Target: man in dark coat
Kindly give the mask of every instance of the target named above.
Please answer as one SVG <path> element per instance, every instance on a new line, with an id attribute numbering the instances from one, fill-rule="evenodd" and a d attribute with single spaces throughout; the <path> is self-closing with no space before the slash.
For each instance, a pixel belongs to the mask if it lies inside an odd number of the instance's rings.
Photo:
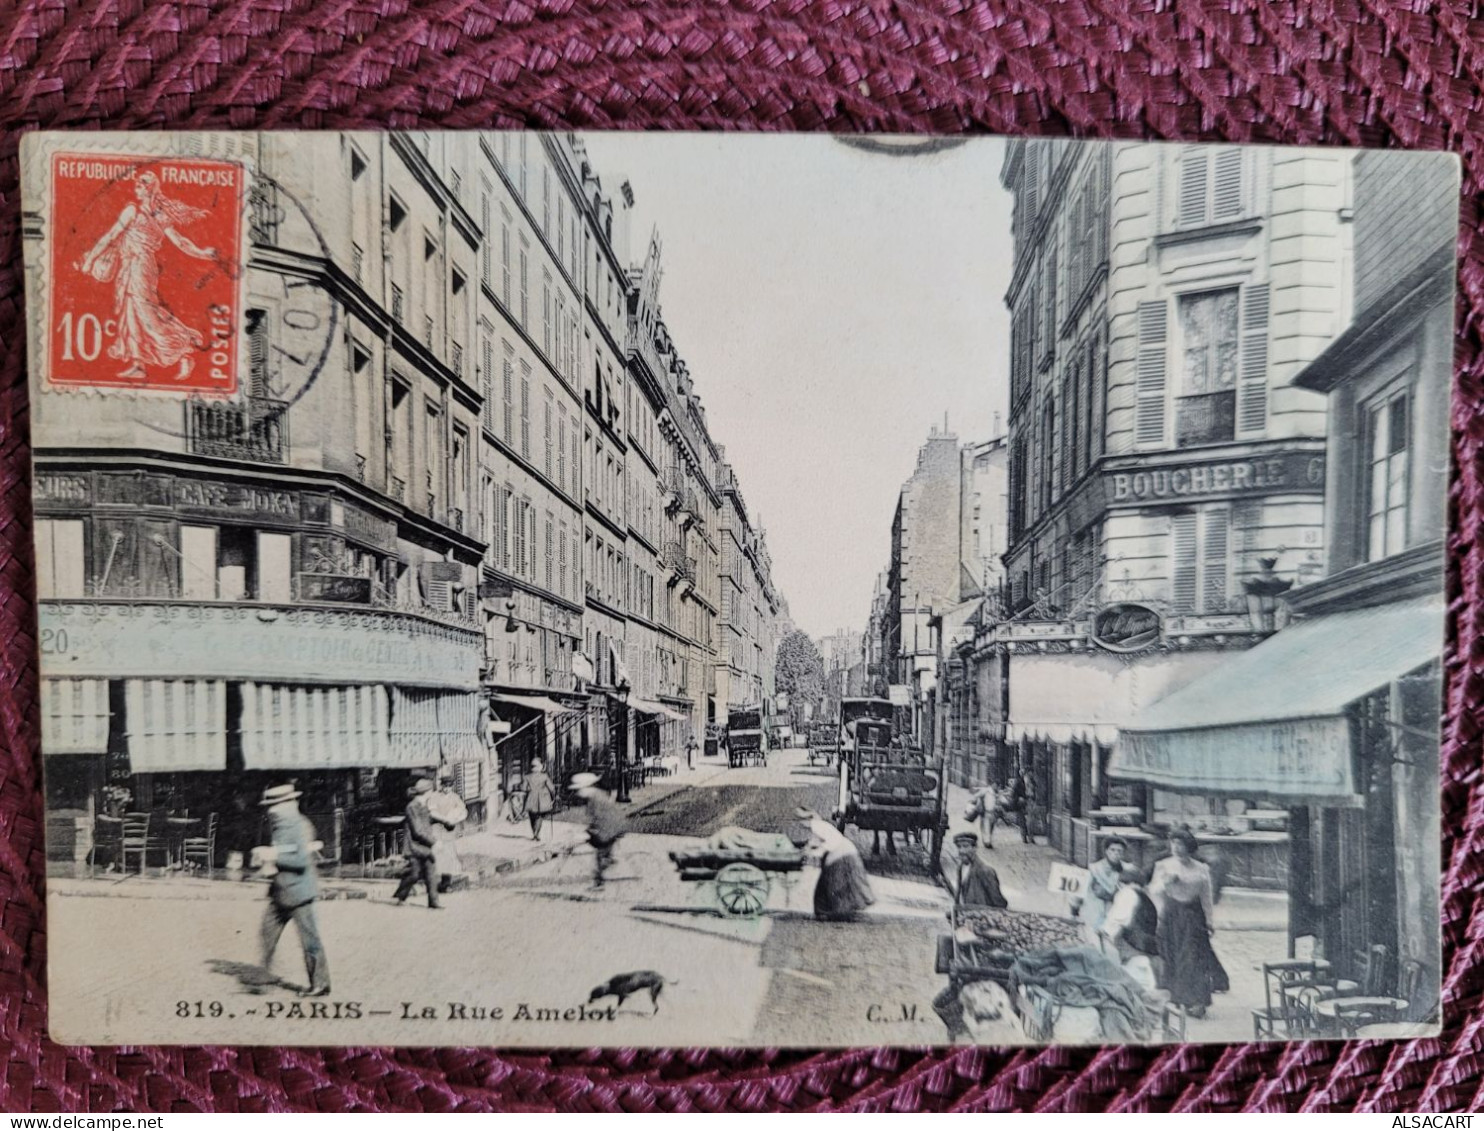
<path id="1" fill-rule="evenodd" d="M 273 876 L 261 931 L 264 971 L 270 971 L 273 956 L 284 929 L 291 920 L 297 925 L 310 986 L 299 991 L 300 996 L 312 997 L 327 996 L 331 993 L 328 962 L 319 933 L 315 908 L 318 892 L 315 854 L 319 846 L 312 825 L 299 811 L 296 800 L 303 795 L 291 785 L 277 785 L 265 790 L 260 804 L 266 809 L 270 825 L 273 862 L 277 870 Z"/>
<path id="2" fill-rule="evenodd" d="M 627 831 L 627 821 L 621 810 L 598 786 L 599 776 L 589 773 L 580 773 L 572 778 L 571 787 L 587 807 L 587 836 L 595 852 L 593 888 L 602 888 L 605 883 L 605 875 L 613 860 L 615 845 Z"/>
<path id="3" fill-rule="evenodd" d="M 438 873 L 434 858 L 436 835 L 434 822 L 428 808 L 428 797 L 433 791 L 432 780 L 421 778 L 409 790 L 410 800 L 406 810 L 404 835 L 407 865 L 393 898 L 399 904 L 404 904 L 418 882 L 422 882 L 426 886 L 429 909 L 442 909 L 438 899 Z"/>

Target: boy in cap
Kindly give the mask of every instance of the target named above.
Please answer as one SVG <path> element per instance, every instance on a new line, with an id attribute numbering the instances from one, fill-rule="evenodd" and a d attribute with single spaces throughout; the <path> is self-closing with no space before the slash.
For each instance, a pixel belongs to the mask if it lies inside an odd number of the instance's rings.
<path id="1" fill-rule="evenodd" d="M 320 846 L 311 823 L 299 812 L 297 801 L 302 795 L 292 784 L 284 784 L 265 789 L 260 804 L 266 809 L 270 825 L 272 853 L 277 870 L 273 877 L 261 931 L 264 971 L 271 971 L 271 961 L 284 929 L 291 919 L 297 926 L 310 986 L 299 991 L 300 996 L 311 997 L 327 996 L 331 993 L 328 963 L 318 929 L 315 908 L 318 893 L 315 853 Z"/>
<path id="2" fill-rule="evenodd" d="M 404 904 L 418 882 L 423 882 L 426 888 L 429 909 L 442 909 L 438 899 L 438 873 L 434 858 L 435 847 L 437 838 L 433 819 L 428 807 L 428 798 L 434 788 L 431 779 L 419 778 L 409 790 L 410 801 L 406 809 L 405 834 L 407 865 L 393 898 L 399 904 Z"/>
<path id="3" fill-rule="evenodd" d="M 627 830 L 626 819 L 615 803 L 598 788 L 599 776 L 591 773 L 579 773 L 572 778 L 571 787 L 584 802 L 588 809 L 587 830 L 588 839 L 595 852 L 594 888 L 603 888 L 605 881 L 605 873 L 613 862 L 614 846 Z"/>

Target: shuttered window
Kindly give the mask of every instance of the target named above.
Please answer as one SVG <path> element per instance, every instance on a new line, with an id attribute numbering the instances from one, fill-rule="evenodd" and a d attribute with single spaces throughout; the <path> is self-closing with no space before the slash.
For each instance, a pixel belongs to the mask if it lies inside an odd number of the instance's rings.
<path id="1" fill-rule="evenodd" d="M 1178 613 L 1213 615 L 1226 611 L 1229 584 L 1231 509 L 1224 504 L 1174 515 L 1171 520 L 1171 602 L 1173 610 Z"/>
<path id="2" fill-rule="evenodd" d="M 513 373 L 514 369 L 510 346 L 506 343 L 502 369 L 502 382 L 503 438 L 507 446 L 513 444 Z"/>
<path id="3" fill-rule="evenodd" d="M 1243 212 L 1243 170 L 1245 155 L 1241 148 L 1192 146 L 1181 151 L 1180 158 L 1177 220 L 1180 227 L 1192 226 L 1239 218 Z"/>
<path id="4" fill-rule="evenodd" d="M 1138 353 L 1137 362 L 1135 440 L 1139 446 L 1162 445 L 1165 441 L 1168 309 L 1165 301 L 1140 303 L 1137 312 Z"/>
<path id="5" fill-rule="evenodd" d="M 1023 198 L 1025 205 L 1025 230 L 1027 234 L 1034 223 L 1039 207 L 1039 188 L 1040 184 L 1039 171 L 1040 155 L 1037 144 L 1033 142 L 1026 142 L 1024 155 Z"/>
<path id="6" fill-rule="evenodd" d="M 520 389 L 521 393 L 520 404 L 520 425 L 521 429 L 520 446 L 521 454 L 526 460 L 530 458 L 531 421 L 530 400 L 530 375 L 529 368 L 522 361 L 522 373 Z"/>
<path id="7" fill-rule="evenodd" d="M 490 188 L 487 181 L 481 180 L 480 213 L 481 241 L 480 249 L 481 265 L 481 280 L 485 286 L 492 286 L 492 240 Z"/>
<path id="8" fill-rule="evenodd" d="M 1237 414 L 1239 431 L 1245 435 L 1260 433 L 1265 429 L 1267 414 L 1269 309 L 1269 289 L 1267 283 L 1244 287 L 1242 303 L 1239 383 Z"/>
<path id="9" fill-rule="evenodd" d="M 555 572 L 554 519 L 552 513 L 548 511 L 545 517 L 544 562 L 544 583 L 547 591 L 555 591 Z"/>

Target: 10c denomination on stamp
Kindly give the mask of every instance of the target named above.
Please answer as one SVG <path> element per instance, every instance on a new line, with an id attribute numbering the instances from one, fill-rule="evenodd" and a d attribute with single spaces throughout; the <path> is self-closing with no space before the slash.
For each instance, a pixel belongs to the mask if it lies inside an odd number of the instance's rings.
<path id="1" fill-rule="evenodd" d="M 52 160 L 50 230 L 52 261 L 50 276 L 47 382 L 54 389 L 100 390 L 123 389 L 190 396 L 233 396 L 238 390 L 242 225 L 248 175 L 243 164 L 219 160 L 58 153 Z"/>

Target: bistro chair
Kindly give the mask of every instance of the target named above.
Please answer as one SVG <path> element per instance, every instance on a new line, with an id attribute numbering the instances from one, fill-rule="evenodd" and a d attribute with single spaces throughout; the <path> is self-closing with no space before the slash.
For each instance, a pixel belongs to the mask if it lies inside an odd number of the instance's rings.
<path id="1" fill-rule="evenodd" d="M 1315 1028 L 1313 1005 L 1327 990 L 1320 982 L 1320 970 L 1315 962 L 1295 961 L 1264 963 L 1262 969 L 1264 983 L 1265 1007 L 1252 1010 L 1255 1040 L 1289 1038 L 1313 1035 Z"/>
<path id="2" fill-rule="evenodd" d="M 1401 1010 L 1403 1020 L 1414 1022 L 1421 1022 L 1429 1020 L 1434 1012 L 1435 1002 L 1422 1002 L 1424 976 L 1426 968 L 1420 961 L 1413 959 L 1405 959 L 1400 964 L 1397 986 L 1397 997 L 1408 1003 Z"/>
<path id="3" fill-rule="evenodd" d="M 214 812 L 206 818 L 206 825 L 202 835 L 185 837 L 181 843 L 181 861 L 186 866 L 198 866 L 208 872 L 213 868 L 216 857 L 215 846 L 218 822 L 218 814 Z"/>
<path id="4" fill-rule="evenodd" d="M 124 818 L 98 814 L 95 819 L 92 844 L 88 856 L 89 874 L 94 874 L 100 850 L 107 855 L 111 866 L 123 869 Z"/>
<path id="5" fill-rule="evenodd" d="M 149 852 L 154 851 L 164 856 L 167 866 L 169 862 L 168 846 L 164 840 L 152 833 L 153 820 L 148 813 L 127 813 L 123 819 L 121 852 L 124 870 L 127 870 L 129 855 L 138 855 L 140 875 L 144 873 Z"/>

